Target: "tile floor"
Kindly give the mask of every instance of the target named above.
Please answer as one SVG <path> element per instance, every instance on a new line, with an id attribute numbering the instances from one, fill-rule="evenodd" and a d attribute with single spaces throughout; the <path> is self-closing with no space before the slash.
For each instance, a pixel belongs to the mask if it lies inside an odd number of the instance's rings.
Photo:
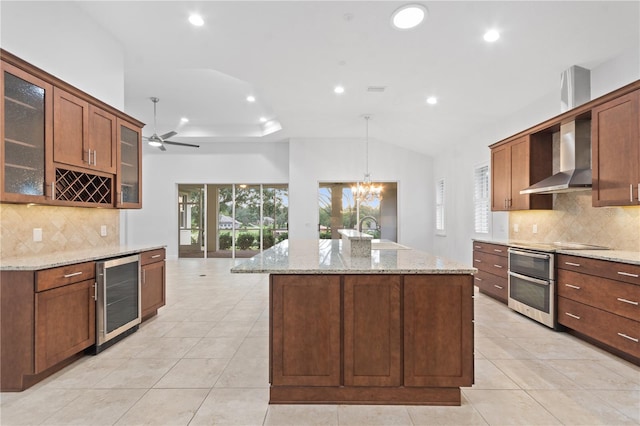
<path id="1" fill-rule="evenodd" d="M 137 332 L 97 356 L 87 356 L 27 391 L 1 394 L 0 421 L 2 425 L 248 425 L 536 425 L 640 425 L 640 369 L 564 333 L 554 332 L 519 315 L 484 295 L 475 295 L 476 333 L 476 385 L 463 389 L 463 404 L 459 407 L 313 405 L 268 405 L 268 316 L 268 277 L 264 275 L 229 274 L 233 261 L 225 259 L 167 261 L 167 304 L 155 318 L 143 324 Z"/>

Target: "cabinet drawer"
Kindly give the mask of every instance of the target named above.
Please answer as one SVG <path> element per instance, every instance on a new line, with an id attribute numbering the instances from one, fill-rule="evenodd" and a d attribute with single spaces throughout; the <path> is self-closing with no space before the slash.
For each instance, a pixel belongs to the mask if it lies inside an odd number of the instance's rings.
<path id="1" fill-rule="evenodd" d="M 479 270 L 474 276 L 474 283 L 480 290 L 505 303 L 507 302 L 508 292 L 508 279 L 494 275 L 481 270 Z"/>
<path id="2" fill-rule="evenodd" d="M 587 258 L 560 254 L 558 256 L 558 268 L 574 271 L 591 275 L 595 275 L 629 283 L 640 285 L 640 266 L 610 261 Z"/>
<path id="3" fill-rule="evenodd" d="M 640 286 L 635 285 L 561 269 L 558 269 L 558 295 L 576 301 L 634 320 L 640 320 Z"/>
<path id="4" fill-rule="evenodd" d="M 593 338 L 610 346 L 625 352 L 637 358 L 640 358 L 640 322 L 630 320 L 581 303 L 570 300 L 563 297 L 558 297 L 558 322 L 563 325 Z"/>
<path id="5" fill-rule="evenodd" d="M 141 265 L 145 265 L 151 263 L 162 261 L 165 259 L 165 249 L 164 248 L 143 252 L 140 255 L 141 261 Z"/>
<path id="6" fill-rule="evenodd" d="M 503 245 L 493 244 L 474 241 L 473 244 L 473 250 L 505 257 L 507 257 L 507 253 L 508 247 Z"/>
<path id="7" fill-rule="evenodd" d="M 85 263 L 74 264 L 61 267 L 37 271 L 36 276 L 36 290 L 37 292 L 62 286 L 77 282 L 95 278 L 95 262 L 87 262 Z"/>
<path id="8" fill-rule="evenodd" d="M 473 256 L 473 266 L 478 269 L 498 276 L 506 279 L 508 272 L 508 258 L 493 254 L 486 253 L 478 251 L 474 251 Z"/>

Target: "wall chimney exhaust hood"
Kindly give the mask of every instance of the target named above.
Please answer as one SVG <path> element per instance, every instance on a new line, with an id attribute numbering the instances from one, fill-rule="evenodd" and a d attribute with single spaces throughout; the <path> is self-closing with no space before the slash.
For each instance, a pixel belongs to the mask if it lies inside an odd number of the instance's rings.
<path id="1" fill-rule="evenodd" d="M 577 191 L 590 190 L 592 186 L 591 155 L 591 122 L 587 120 L 577 120 L 568 123 L 562 124 L 560 128 L 560 171 L 553 175 L 521 191 L 520 194 L 540 194 L 561 193 Z M 562 113 L 590 100 L 590 71 L 581 67 L 573 66 L 561 74 L 561 107 Z"/>

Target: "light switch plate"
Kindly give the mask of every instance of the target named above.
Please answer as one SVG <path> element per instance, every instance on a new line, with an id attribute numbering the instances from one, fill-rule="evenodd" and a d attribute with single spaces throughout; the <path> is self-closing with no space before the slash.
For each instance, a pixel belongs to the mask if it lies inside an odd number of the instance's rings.
<path id="1" fill-rule="evenodd" d="M 538 233 L 538 228 L 537 224 L 534 224 L 533 227 L 532 231 L 534 234 Z"/>
<path id="2" fill-rule="evenodd" d="M 103 237 L 107 236 L 107 226 L 105 225 L 101 225 L 100 231 L 100 235 Z"/>
<path id="3" fill-rule="evenodd" d="M 36 242 L 41 242 L 42 240 L 42 228 L 33 228 L 33 241 Z"/>

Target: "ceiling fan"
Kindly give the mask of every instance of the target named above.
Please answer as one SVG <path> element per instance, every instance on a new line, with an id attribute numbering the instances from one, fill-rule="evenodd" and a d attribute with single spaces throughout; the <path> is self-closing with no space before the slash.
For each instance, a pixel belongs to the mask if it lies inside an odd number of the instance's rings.
<path id="1" fill-rule="evenodd" d="M 150 99 L 154 105 L 154 133 L 149 137 L 142 137 L 146 139 L 151 146 L 159 148 L 162 151 L 166 151 L 165 144 L 170 145 L 186 146 L 189 147 L 199 148 L 199 145 L 191 144 L 187 143 L 175 142 L 166 140 L 178 134 L 175 130 L 159 136 L 158 137 L 156 129 L 157 121 L 156 110 L 156 106 L 160 99 L 156 97 L 151 97 Z"/>

